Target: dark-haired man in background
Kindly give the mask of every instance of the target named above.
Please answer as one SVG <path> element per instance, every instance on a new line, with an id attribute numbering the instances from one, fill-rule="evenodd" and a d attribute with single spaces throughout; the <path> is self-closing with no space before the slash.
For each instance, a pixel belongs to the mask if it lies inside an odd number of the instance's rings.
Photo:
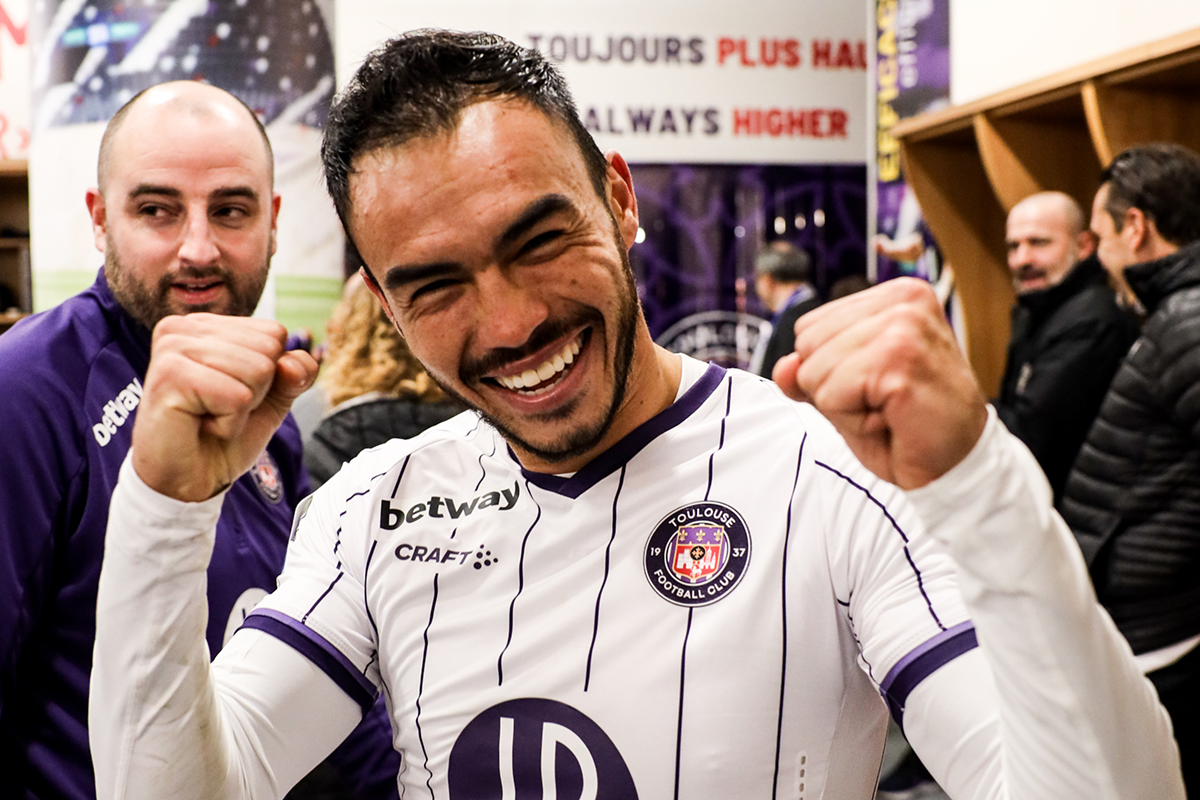
<path id="1" fill-rule="evenodd" d="M 1153 144 L 1124 150 L 1105 170 L 1092 208 L 1091 229 L 1099 239 L 1098 256 L 1126 299 L 1147 315 L 1140 336 L 1120 367 L 1068 480 L 1061 509 L 1085 553 L 1099 598 L 1130 643 L 1142 667 L 1154 683 L 1173 720 L 1190 796 L 1200 795 L 1200 577 L 1200 155 L 1175 144 Z"/>
<path id="2" fill-rule="evenodd" d="M 795 333 L 794 328 L 796 320 L 803 314 L 820 305 L 820 300 L 811 282 L 811 260 L 807 253 L 786 241 L 771 242 L 758 257 L 755 264 L 755 292 L 772 314 L 770 336 L 757 349 L 749 369 L 765 377 L 770 377 L 777 361 L 794 350 Z"/>
<path id="3" fill-rule="evenodd" d="M 1060 192 L 1041 192 L 1023 199 L 1009 212 L 1006 229 L 1007 258 L 1018 300 L 1012 311 L 1012 332 L 1000 392 L 994 404 L 1002 422 L 1029 447 L 1046 474 L 1058 503 L 1070 470 L 1118 366 L 1139 332 L 1136 316 L 1118 306 L 1114 292 L 1095 256 L 1093 235 L 1086 229 L 1082 210 L 1072 197 Z"/>

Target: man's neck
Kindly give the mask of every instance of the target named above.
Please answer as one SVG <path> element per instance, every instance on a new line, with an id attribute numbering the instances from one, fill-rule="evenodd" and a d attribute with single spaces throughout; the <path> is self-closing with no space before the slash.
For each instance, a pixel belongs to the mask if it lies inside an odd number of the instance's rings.
<path id="1" fill-rule="evenodd" d="M 778 284 L 773 293 L 771 308 L 774 313 L 778 313 L 786 308 L 791 297 L 806 284 L 801 282 L 797 283 Z"/>

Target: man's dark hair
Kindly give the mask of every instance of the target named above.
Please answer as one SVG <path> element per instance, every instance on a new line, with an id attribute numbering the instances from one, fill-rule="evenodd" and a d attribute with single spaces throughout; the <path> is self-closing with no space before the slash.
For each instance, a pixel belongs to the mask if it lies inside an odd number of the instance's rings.
<path id="1" fill-rule="evenodd" d="M 1179 247 L 1200 240 L 1200 155 L 1178 144 L 1156 143 L 1130 148 L 1117 155 L 1101 174 L 1101 184 L 1109 184 L 1109 192 L 1105 206 L 1118 232 L 1123 228 L 1125 212 L 1136 207 L 1153 221 L 1160 235 L 1168 242 Z"/>
<path id="2" fill-rule="evenodd" d="M 800 283 L 810 281 L 811 263 L 807 253 L 788 242 L 780 240 L 771 243 L 758 257 L 755 265 L 756 273 L 769 275 L 782 283 Z"/>
<path id="3" fill-rule="evenodd" d="M 523 48 L 497 35 L 424 29 L 403 34 L 372 52 L 332 104 L 321 150 L 327 188 L 349 236 L 349 181 L 355 158 L 378 148 L 400 146 L 412 140 L 455 131 L 463 109 L 480 101 L 506 99 L 522 100 L 566 127 L 579 147 L 592 184 L 601 198 L 605 198 L 607 161 L 580 120 L 564 79 L 536 50 Z"/>

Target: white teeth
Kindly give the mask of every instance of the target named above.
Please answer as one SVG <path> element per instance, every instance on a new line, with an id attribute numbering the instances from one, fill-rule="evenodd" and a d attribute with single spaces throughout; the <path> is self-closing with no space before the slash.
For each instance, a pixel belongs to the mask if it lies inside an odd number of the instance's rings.
<path id="1" fill-rule="evenodd" d="M 568 365 L 572 364 L 576 355 L 580 352 L 581 346 L 578 338 L 573 340 L 563 347 L 561 351 L 534 369 L 527 369 L 518 375 L 508 376 L 496 376 L 496 380 L 505 387 L 513 390 L 530 388 L 550 380 L 565 370 Z"/>

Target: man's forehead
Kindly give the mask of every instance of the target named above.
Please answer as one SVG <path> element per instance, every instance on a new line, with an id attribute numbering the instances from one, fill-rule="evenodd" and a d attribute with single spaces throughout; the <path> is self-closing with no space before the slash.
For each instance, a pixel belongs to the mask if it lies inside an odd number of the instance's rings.
<path id="1" fill-rule="evenodd" d="M 534 166 L 570 162 L 582 171 L 585 167 L 582 156 L 565 125 L 524 101 L 509 99 L 481 100 L 467 106 L 461 112 L 453 128 L 414 137 L 399 143 L 382 142 L 355 155 L 350 176 L 351 188 L 363 178 L 384 170 L 409 169 L 415 174 L 426 174 L 431 154 L 439 155 L 445 164 L 451 163 L 459 169 L 485 169 L 499 167 L 518 158 L 534 158 Z"/>
<path id="2" fill-rule="evenodd" d="M 350 218 L 354 237 L 371 236 L 381 224 L 406 226 L 414 220 L 379 219 L 401 206 L 411 208 L 413 216 L 421 217 L 435 198 L 439 208 L 457 205 L 466 210 L 494 213 L 501 205 L 516 214 L 535 198 L 554 193 L 571 199 L 580 209 L 597 200 L 583 157 L 566 128 L 523 101 L 483 101 L 465 108 L 454 130 L 417 138 L 400 144 L 382 145 L 355 156 L 349 180 Z M 463 225 L 463 219 L 442 222 Z"/>
<path id="3" fill-rule="evenodd" d="M 1064 235 L 1067 231 L 1067 219 L 1059 208 L 1047 205 L 1017 207 L 1010 215 L 1007 222 L 1007 232 L 1010 239 L 1040 236 L 1044 237 Z"/>
<path id="4" fill-rule="evenodd" d="M 210 93 L 180 98 L 177 93 L 151 90 L 132 107 L 114 134 L 110 147 L 108 169 L 112 177 L 122 177 L 134 184 L 147 181 L 144 172 L 177 173 L 227 169 L 243 170 L 253 179 L 271 182 L 273 169 L 271 154 L 255 121 L 232 99 Z"/>

